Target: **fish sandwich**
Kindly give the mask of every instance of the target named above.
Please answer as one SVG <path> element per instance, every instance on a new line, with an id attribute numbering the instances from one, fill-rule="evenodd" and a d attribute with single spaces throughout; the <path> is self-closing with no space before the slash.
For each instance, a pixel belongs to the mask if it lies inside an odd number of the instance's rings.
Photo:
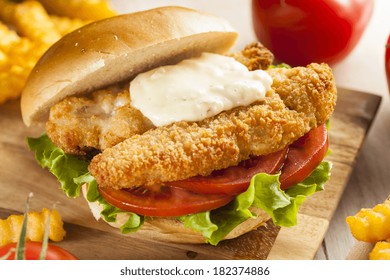
<path id="1" fill-rule="evenodd" d="M 38 162 L 56 176 L 65 194 L 70 197 L 84 195 L 95 218 L 102 219 L 123 232 L 171 242 L 216 244 L 225 239 L 235 238 L 264 224 L 270 219 L 278 226 L 292 226 L 296 224 L 298 209 L 306 197 L 322 189 L 330 174 L 331 163 L 323 161 L 328 149 L 328 141 L 326 123 L 334 110 L 337 93 L 331 69 L 325 64 L 311 64 L 306 67 L 273 66 L 273 55 L 259 43 L 255 43 L 238 52 L 230 52 L 238 35 L 226 20 L 202 12 L 180 7 L 163 7 L 156 9 L 118 16 L 92 23 L 67 35 L 51 47 L 33 69 L 22 94 L 21 105 L 23 120 L 27 126 L 45 122 L 46 132 L 39 138 L 29 138 L 28 143 Z"/>

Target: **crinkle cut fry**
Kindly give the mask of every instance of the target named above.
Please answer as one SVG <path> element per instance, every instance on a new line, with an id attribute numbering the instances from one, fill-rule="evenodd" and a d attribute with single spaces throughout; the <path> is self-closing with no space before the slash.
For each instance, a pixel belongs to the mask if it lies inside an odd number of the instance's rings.
<path id="1" fill-rule="evenodd" d="M 362 208 L 358 213 L 353 216 L 349 216 L 345 219 L 350 228 L 352 234 L 357 240 L 372 243 L 386 240 L 390 243 L 390 197 L 382 204 L 378 204 L 372 208 Z"/>
<path id="2" fill-rule="evenodd" d="M 267 154 L 278 150 L 288 145 L 306 133 L 311 129 L 323 123 L 330 117 L 336 102 L 336 89 L 331 69 L 325 64 L 312 64 L 307 67 L 301 67 L 290 69 L 278 69 L 269 71 L 274 80 L 273 90 L 267 93 L 265 101 L 243 108 L 235 109 L 197 123 L 180 122 L 169 126 L 152 129 L 141 135 L 136 135 L 94 157 L 89 167 L 90 171 L 101 187 L 126 188 L 134 186 L 155 184 L 184 179 L 198 175 L 208 175 L 213 171 L 235 165 L 253 155 Z"/>
<path id="3" fill-rule="evenodd" d="M 49 233 L 49 239 L 53 241 L 62 241 L 66 233 L 63 227 L 63 222 L 61 217 L 57 210 L 50 210 L 44 207 L 41 212 L 37 212 L 33 211 L 28 213 L 28 219 L 26 236 L 26 240 L 41 242 L 43 241 L 44 235 L 46 228 L 47 218 L 50 214 Z M 18 242 L 24 218 L 24 215 L 11 215 L 5 220 L 0 219 L 0 246 L 2 246 L 10 243 L 14 243 Z"/>

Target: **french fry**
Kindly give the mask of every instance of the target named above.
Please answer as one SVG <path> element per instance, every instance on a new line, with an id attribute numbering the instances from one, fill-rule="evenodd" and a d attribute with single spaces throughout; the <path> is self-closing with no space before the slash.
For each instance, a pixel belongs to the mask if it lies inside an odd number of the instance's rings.
<path id="1" fill-rule="evenodd" d="M 358 240 L 371 243 L 385 240 L 390 238 L 390 204 L 386 203 L 376 205 L 373 209 L 366 208 L 362 209 L 354 216 L 350 216 L 346 218 L 346 222 L 347 222 L 350 228 L 352 235 Z"/>
<path id="2" fill-rule="evenodd" d="M 73 18 L 77 18 L 85 20 L 97 20 L 113 16 L 117 13 L 113 10 L 110 6 L 107 0 L 39 0 L 50 13 L 68 17 Z"/>
<path id="3" fill-rule="evenodd" d="M 369 260 L 390 260 L 390 242 L 383 241 L 381 242 L 377 242 L 372 250 L 369 255 Z"/>
<path id="4" fill-rule="evenodd" d="M 90 22 L 90 21 L 74 18 L 62 17 L 51 15 L 50 18 L 59 33 L 63 36 L 85 25 Z"/>
<path id="5" fill-rule="evenodd" d="M 13 44 L 17 43 L 21 39 L 17 34 L 15 31 L 11 30 L 4 24 L 3 25 L 0 21 L 0 39 L 1 37 L 0 44 L 0 50 L 6 51 L 10 51 L 9 50 Z"/>
<path id="6" fill-rule="evenodd" d="M 0 0 L 0 20 L 8 24 L 11 23 L 13 23 L 15 18 L 15 9 L 17 5 L 17 4 L 8 0 Z"/>
<path id="7" fill-rule="evenodd" d="M 47 48 L 48 46 L 33 41 L 24 37 L 19 37 L 17 33 L 9 28 L 4 24 L 0 23 L 0 100 L 0 104 L 8 100 L 19 97 L 21 91 L 29 74 L 37 61 Z"/>
<path id="8" fill-rule="evenodd" d="M 356 215 L 347 217 L 346 221 L 350 228 L 352 234 L 358 241 L 364 241 L 357 244 L 364 244 L 366 241 L 365 246 L 361 245 L 350 254 L 355 259 L 356 252 L 364 251 L 360 248 L 363 248 L 365 253 L 366 250 L 371 250 L 367 258 L 371 260 L 390 260 L 390 195 L 383 204 L 379 204 L 372 208 L 362 208 Z M 374 248 L 371 247 L 375 244 Z M 370 246 L 373 250 L 369 249 Z"/>
<path id="9" fill-rule="evenodd" d="M 5 0 L 0 0 L 0 104 L 12 99 L 19 97 L 29 74 L 36 63 L 43 53 L 55 42 L 66 34 L 94 20 L 116 15 L 109 5 L 107 0 L 66 0 L 44 0 L 40 1 L 34 0 L 17 1 Z"/>
<path id="10" fill-rule="evenodd" d="M 0 50 L 0 72 L 5 71 L 7 70 L 8 66 L 8 59 L 6 53 L 4 51 Z"/>
<path id="11" fill-rule="evenodd" d="M 62 241 L 66 233 L 63 227 L 62 219 L 59 213 L 55 210 L 50 210 L 45 208 L 40 212 L 28 212 L 28 219 L 26 239 L 30 241 L 35 241 L 42 242 L 46 226 L 47 218 L 50 214 L 49 239 L 53 241 Z M 6 220 L 0 220 L 0 246 L 2 246 L 10 243 L 14 243 L 18 241 L 23 221 L 23 215 L 10 215 Z"/>
<path id="12" fill-rule="evenodd" d="M 26 77 L 25 78 L 26 75 L 15 75 L 15 72 L 19 72 L 19 74 L 23 74 L 18 71 L 13 70 L 16 68 L 13 68 L 13 69 L 9 74 L 5 73 L 0 73 L 0 87 L 1 91 L 0 96 L 0 104 L 1 104 L 9 100 L 18 98 L 23 87 L 25 83 Z"/>
<path id="13" fill-rule="evenodd" d="M 54 43 L 61 38 L 61 36 L 44 8 L 39 2 L 35 1 L 28 1 L 20 3 L 16 6 L 15 13 L 15 20 L 14 25 L 18 28 L 19 33 L 32 40 L 40 42 L 49 46 Z"/>

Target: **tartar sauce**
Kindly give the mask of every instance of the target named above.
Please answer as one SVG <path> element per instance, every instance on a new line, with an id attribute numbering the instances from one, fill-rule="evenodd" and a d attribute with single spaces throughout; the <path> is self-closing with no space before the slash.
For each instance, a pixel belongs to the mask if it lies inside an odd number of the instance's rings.
<path id="1" fill-rule="evenodd" d="M 175 65 L 163 66 L 138 75 L 130 84 L 131 105 L 136 108 L 156 126 L 164 126 L 179 121 L 199 121 L 214 116 L 223 111 L 232 109 L 239 106 L 247 106 L 256 101 L 264 99 L 267 91 L 271 89 L 272 79 L 264 70 L 250 71 L 242 64 L 230 57 L 208 53 L 203 53 L 200 57 L 184 60 Z"/>

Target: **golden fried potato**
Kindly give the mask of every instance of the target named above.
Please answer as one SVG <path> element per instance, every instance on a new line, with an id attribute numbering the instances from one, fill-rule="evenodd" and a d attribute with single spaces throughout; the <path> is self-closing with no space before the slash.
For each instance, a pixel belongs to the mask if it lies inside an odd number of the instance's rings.
<path id="1" fill-rule="evenodd" d="M 0 19 L 6 23 L 8 24 L 14 22 L 15 14 L 15 9 L 17 5 L 16 3 L 9 0 L 0 0 Z"/>
<path id="2" fill-rule="evenodd" d="M 61 38 L 60 34 L 53 23 L 50 19 L 49 15 L 40 3 L 36 1 L 27 1 L 23 2 L 16 6 L 15 13 L 15 21 L 14 23 L 18 30 L 20 34 L 34 41 L 38 41 L 47 45 L 51 45 Z"/>
<path id="3" fill-rule="evenodd" d="M 48 46 L 31 40 L 27 38 L 19 36 L 16 32 L 0 22 L 0 89 L 1 87 L 0 96 L 0 104 L 8 100 L 19 97 L 28 76 L 38 59 L 46 50 Z"/>
<path id="4" fill-rule="evenodd" d="M 109 6 L 109 1 L 105 0 L 39 0 L 43 5 L 50 13 L 68 17 L 73 18 L 77 18 L 85 20 L 97 20 L 113 16 L 117 13 Z"/>
<path id="5" fill-rule="evenodd" d="M 107 0 L 89 0 L 85 1 L 77 0 L 66 1 L 62 0 L 50 0 L 34 1 L 34 0 L 14 2 L 9 0 L 0 0 L 0 100 L 0 104 L 12 99 L 19 97 L 29 74 L 38 60 L 51 45 L 66 34 L 94 20 L 116 15 L 109 5 Z"/>
<path id="6" fill-rule="evenodd" d="M 0 22 L 0 39 L 1 37 L 0 44 L 0 49 L 7 52 L 11 50 L 14 46 L 14 44 L 19 42 L 21 39 L 17 34 L 17 33 L 9 28 L 4 24 Z"/>
<path id="7" fill-rule="evenodd" d="M 383 241 L 381 242 L 377 242 L 373 249 L 369 255 L 369 260 L 390 260 L 390 242 Z"/>
<path id="8" fill-rule="evenodd" d="M 350 216 L 346 218 L 346 222 L 347 222 L 350 228 L 352 235 L 358 240 L 371 243 L 385 240 L 390 238 L 390 204 L 378 204 L 372 209 L 364 208 L 359 211 L 355 216 Z"/>
<path id="9" fill-rule="evenodd" d="M 50 14 L 50 18 L 56 28 L 61 35 L 62 36 L 63 36 L 91 22 L 85 20 L 74 18 L 62 17 L 51 15 Z"/>
<path id="10" fill-rule="evenodd" d="M 66 233 L 63 227 L 62 219 L 59 213 L 55 210 L 50 210 L 45 208 L 40 212 L 28 212 L 28 218 L 26 239 L 31 241 L 35 241 L 42 242 L 43 240 L 45 230 L 49 214 L 50 215 L 49 232 L 49 239 L 53 241 L 62 241 Z M 11 243 L 18 242 L 23 222 L 24 215 L 10 215 L 7 219 L 3 220 L 0 219 L 0 246 L 2 246 Z"/>

